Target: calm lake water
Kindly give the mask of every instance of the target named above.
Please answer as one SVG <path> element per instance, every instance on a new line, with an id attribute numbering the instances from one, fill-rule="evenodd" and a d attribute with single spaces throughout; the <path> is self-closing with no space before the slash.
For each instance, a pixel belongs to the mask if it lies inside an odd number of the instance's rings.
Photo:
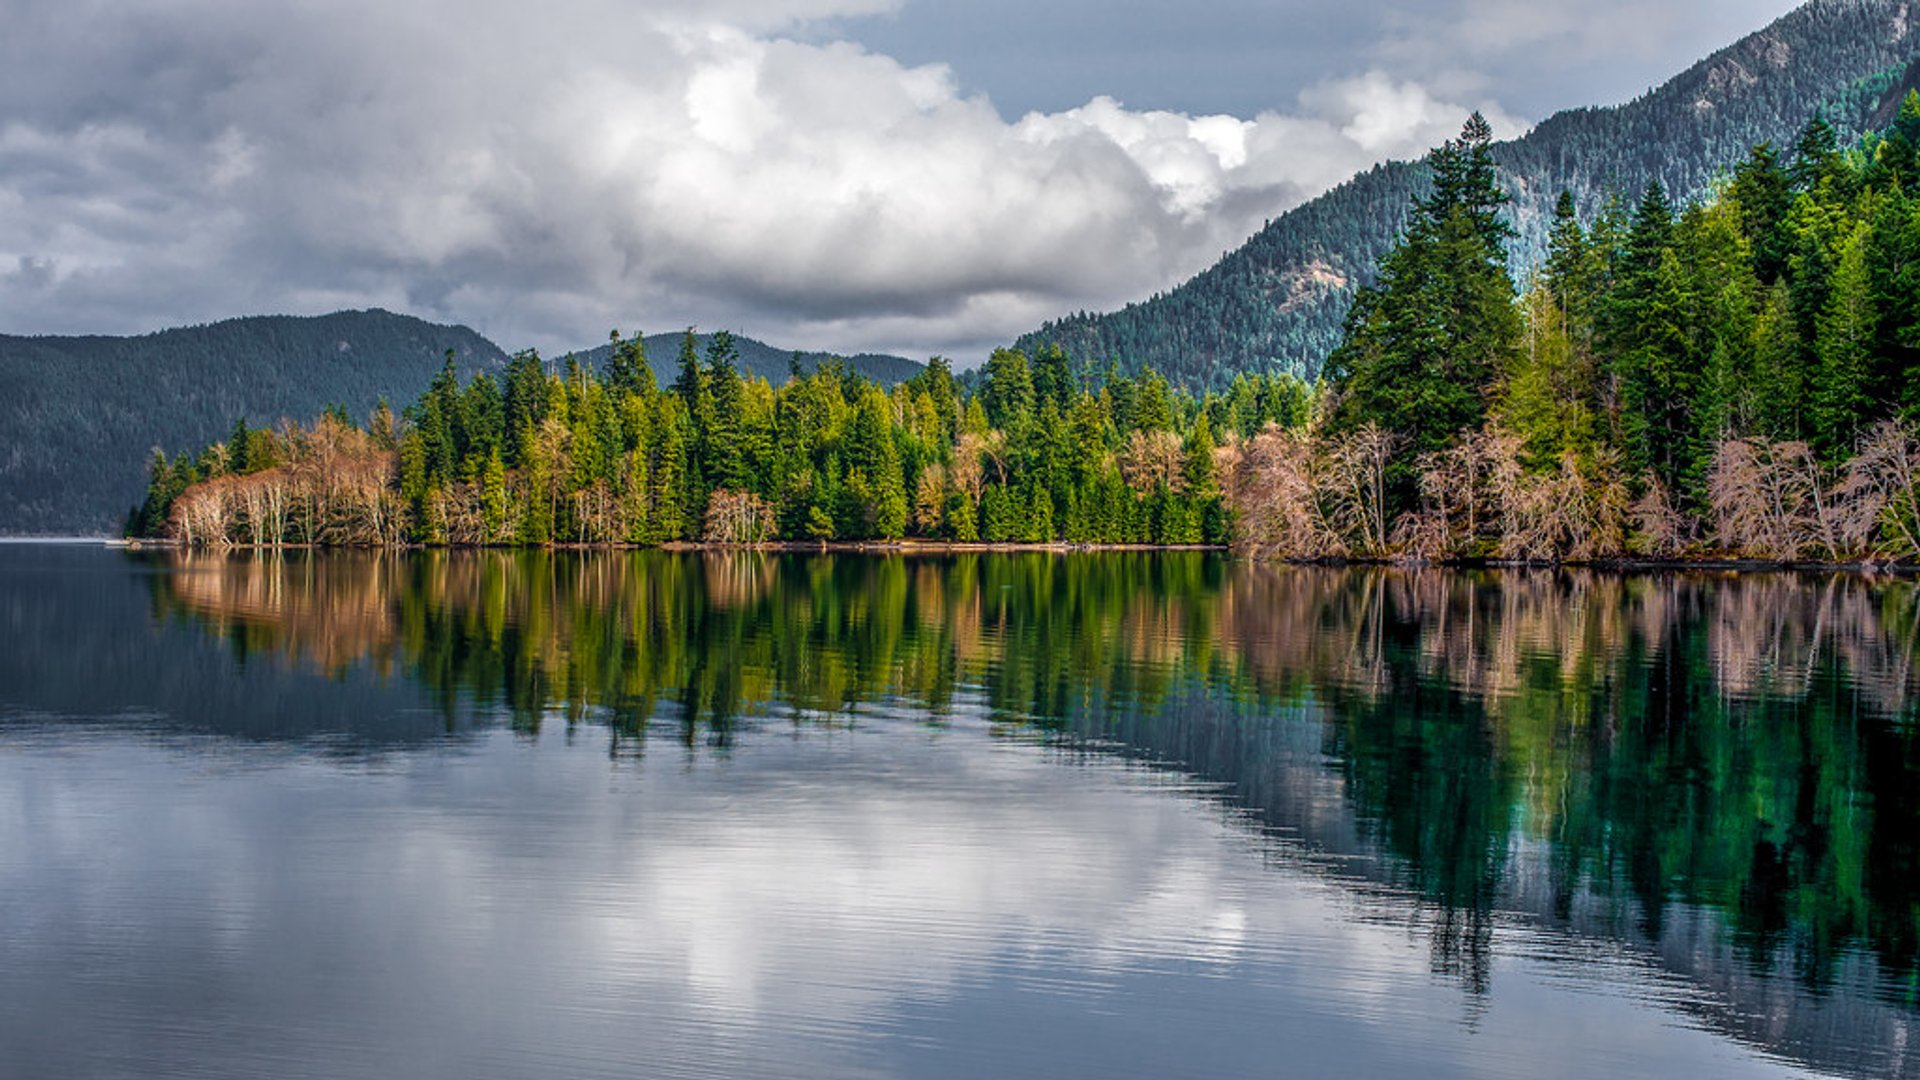
<path id="1" fill-rule="evenodd" d="M 0 549 L 0 1068 L 5 1077 L 800 1077 L 1903 1076 L 1920 1074 L 1920 587 L 1907 578 L 1283 569 L 1194 554 L 900 558 L 504 554 L 187 557 L 10 544 Z"/>

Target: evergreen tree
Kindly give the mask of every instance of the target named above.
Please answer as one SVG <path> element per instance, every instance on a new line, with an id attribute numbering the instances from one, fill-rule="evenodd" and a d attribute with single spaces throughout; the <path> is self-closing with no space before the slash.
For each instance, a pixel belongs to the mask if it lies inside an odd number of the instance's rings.
<path id="1" fill-rule="evenodd" d="M 701 440 L 705 450 L 705 480 L 717 488 L 747 490 L 751 485 L 741 438 L 741 430 L 745 401 L 745 387 L 734 365 L 737 354 L 730 334 L 722 331 L 714 336 L 708 349 L 708 365 L 705 377 L 707 403 Z"/>
<path id="2" fill-rule="evenodd" d="M 646 357 L 644 337 L 637 335 L 629 340 L 623 340 L 616 329 L 609 338 L 612 349 L 606 373 L 606 383 L 616 391 L 643 396 L 654 392 L 656 384 Z"/>
<path id="3" fill-rule="evenodd" d="M 990 355 L 985 368 L 985 379 L 979 399 L 984 408 L 988 423 L 994 428 L 1009 430 L 1022 425 L 1031 417 L 1035 406 L 1034 384 L 1028 359 L 1022 352 L 999 348 Z"/>
<path id="4" fill-rule="evenodd" d="M 1032 361 L 1032 379 L 1036 407 L 1043 408 L 1049 404 L 1064 412 L 1076 390 L 1067 353 L 1058 344 L 1047 344 L 1037 350 Z"/>
<path id="5" fill-rule="evenodd" d="M 1601 278 L 1598 256 L 1578 218 L 1571 193 L 1562 191 L 1556 205 L 1543 274 L 1545 284 L 1560 313 L 1560 331 L 1572 339 L 1578 339 L 1590 345 Z"/>
<path id="6" fill-rule="evenodd" d="M 1876 306 L 1879 310 L 1879 329 L 1870 381 L 1872 395 L 1909 420 L 1920 420 L 1920 197 L 1908 194 L 1896 177 L 1892 191 L 1883 197 L 1869 240 L 1869 255 Z M 1920 111 L 1920 95 L 1909 95 L 1908 105 Z M 1920 116 L 1915 117 L 1916 139 L 1920 139 Z"/>
<path id="7" fill-rule="evenodd" d="M 1869 406 L 1867 385 L 1876 317 L 1867 269 L 1866 250 L 1868 227 L 1862 222 L 1842 244 L 1826 309 L 1821 315 L 1815 349 L 1817 364 L 1811 407 L 1814 446 L 1829 463 L 1837 462 L 1853 449 L 1854 440 Z"/>
<path id="8" fill-rule="evenodd" d="M 482 516 L 487 542 L 498 542 L 506 539 L 507 511 L 507 483 L 504 461 L 499 448 L 495 446 L 490 451 L 481 477 L 482 497 Z"/>
<path id="9" fill-rule="evenodd" d="M 1785 269 L 1791 250 L 1791 239 L 1784 226 L 1793 203 L 1792 181 L 1771 145 L 1762 143 L 1753 148 L 1747 160 L 1737 167 L 1726 196 L 1738 209 L 1744 234 L 1753 252 L 1755 272 L 1762 284 L 1769 285 L 1778 280 Z"/>
<path id="10" fill-rule="evenodd" d="M 1807 403 L 1807 388 L 1810 381 L 1805 360 L 1807 354 L 1797 332 L 1787 284 L 1783 280 L 1767 292 L 1755 323 L 1753 349 L 1753 385 L 1758 433 L 1774 440 L 1795 440 L 1805 436 L 1804 416 Z"/>
<path id="11" fill-rule="evenodd" d="M 1051 543 L 1055 539 L 1053 498 L 1042 484 L 1030 484 L 1028 495 L 1022 538 L 1025 542 L 1039 544 Z"/>
<path id="12" fill-rule="evenodd" d="M 1796 144 L 1794 161 L 1789 169 L 1789 178 L 1796 190 L 1809 191 L 1817 187 L 1822 180 L 1832 179 L 1841 173 L 1844 163 L 1838 147 L 1838 135 L 1832 125 L 1823 117 L 1815 115 L 1803 129 Z"/>
<path id="13" fill-rule="evenodd" d="M 525 350 L 510 358 L 505 371 L 504 412 L 503 429 L 505 437 L 505 463 L 510 469 L 523 465 L 524 442 L 546 420 L 550 407 L 548 382 L 544 367 L 536 350 Z"/>
<path id="14" fill-rule="evenodd" d="M 1156 372 L 1150 371 L 1134 382 L 1130 414 L 1123 425 L 1123 430 L 1156 431 L 1168 431 L 1174 428 L 1172 389 L 1165 379 Z"/>
<path id="15" fill-rule="evenodd" d="M 972 498 L 966 492 L 956 491 L 951 495 L 946 516 L 951 539 L 961 543 L 974 543 L 979 541 L 978 510 Z"/>
<path id="16" fill-rule="evenodd" d="M 1008 490 L 997 484 L 988 486 L 983 495 L 980 510 L 980 530 L 982 539 L 987 543 L 1000 544 L 1018 542 L 1020 538 L 1019 524 Z"/>
<path id="17" fill-rule="evenodd" d="M 678 375 L 673 387 L 674 392 L 678 395 L 690 416 L 698 415 L 702 398 L 706 389 L 705 380 L 701 367 L 694 328 L 689 327 L 684 333 L 678 355 Z"/>
<path id="18" fill-rule="evenodd" d="M 1382 260 L 1377 286 L 1361 291 L 1350 313 L 1346 339 L 1327 365 L 1341 392 L 1335 430 L 1351 430 L 1372 423 L 1402 437 L 1415 454 L 1446 448 L 1461 432 L 1479 427 L 1485 417 L 1487 389 L 1509 366 L 1521 333 L 1513 302 L 1514 287 L 1507 268 L 1504 243 L 1510 232 L 1498 213 L 1506 198 L 1495 183 L 1487 124 L 1476 114 L 1460 135 L 1429 156 L 1435 177 L 1432 194 L 1417 201 L 1404 240 Z M 1393 483 L 1397 506 L 1408 506 L 1414 493 L 1410 461 L 1396 462 Z"/>
<path id="19" fill-rule="evenodd" d="M 235 425 L 227 440 L 228 456 L 228 469 L 235 474 L 245 474 L 249 472 L 247 455 L 250 442 L 250 432 L 246 421 L 244 417 L 236 420 Z"/>

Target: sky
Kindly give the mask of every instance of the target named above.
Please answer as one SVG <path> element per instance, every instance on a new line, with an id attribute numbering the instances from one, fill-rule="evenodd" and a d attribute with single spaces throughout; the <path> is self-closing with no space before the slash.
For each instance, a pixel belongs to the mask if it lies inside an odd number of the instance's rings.
<path id="1" fill-rule="evenodd" d="M 8 32 L 0 38 L 0 333 L 134 333 L 255 313 L 313 314 L 370 305 L 474 327 L 504 347 L 560 352 L 624 333 L 729 328 L 783 347 L 953 356 L 963 367 L 1051 317 L 1138 301 L 1194 275 L 1277 215 L 1380 160 L 1417 157 L 1479 108 L 1509 137 L 1563 107 L 1625 101 L 1796 6 L 1788 0 L 1046 0 L 70 0 L 2 0 Z"/>

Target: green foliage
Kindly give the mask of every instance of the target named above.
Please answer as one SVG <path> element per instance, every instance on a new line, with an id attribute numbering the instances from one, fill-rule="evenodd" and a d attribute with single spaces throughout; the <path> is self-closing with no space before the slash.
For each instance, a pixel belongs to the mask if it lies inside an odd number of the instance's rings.
<path id="1" fill-rule="evenodd" d="M 1782 170 L 1766 147 L 1756 148 L 1721 197 L 1675 210 L 1660 183 L 1649 184 L 1630 220 L 1605 215 L 1588 232 L 1567 198 L 1559 202 L 1547 259 L 1517 313 L 1507 291 L 1492 175 L 1477 162 L 1471 132 L 1436 152 L 1434 193 L 1416 199 L 1407 236 L 1383 261 L 1379 285 L 1357 296 L 1344 342 L 1328 361 L 1336 403 L 1331 434 L 1384 430 L 1394 450 L 1385 467 L 1388 516 L 1409 515 L 1405 544 L 1419 546 L 1444 533 L 1454 550 L 1479 540 L 1480 505 L 1471 487 L 1501 460 L 1575 485 L 1526 511 L 1545 522 L 1555 503 L 1627 513 L 1617 480 L 1652 499 L 1635 512 L 1656 525 L 1668 549 L 1738 516 L 1753 537 L 1798 513 L 1781 483 L 1835 500 L 1910 489 L 1903 460 L 1882 421 L 1911 418 L 1920 371 L 1915 322 L 1920 226 L 1897 169 L 1886 169 L 1887 155 L 1841 149 L 1829 124 L 1815 120 L 1799 139 L 1793 168 Z M 1818 471 L 1783 473 L 1781 463 L 1804 458 L 1827 470 L 1858 461 L 1844 492 Z M 1834 552 L 1840 515 L 1828 504 L 1816 507 L 1815 544 Z M 1807 546 L 1770 531 L 1763 543 L 1798 552 Z M 1857 543 L 1874 529 L 1871 512 L 1851 524 Z M 1487 481 L 1512 494 L 1524 485 L 1511 476 Z M 1489 428 L 1480 402 L 1493 401 Z M 1859 146 L 1885 146 L 1871 134 Z"/>
<path id="2" fill-rule="evenodd" d="M 1436 150 L 1429 160 L 1435 179 L 1431 193 L 1416 199 L 1406 237 L 1382 262 L 1378 285 L 1357 295 L 1343 344 L 1328 360 L 1328 375 L 1341 386 L 1335 430 L 1354 430 L 1370 422 L 1397 436 L 1416 454 L 1441 450 L 1463 430 L 1477 428 L 1485 419 L 1489 384 L 1511 366 L 1521 333 L 1504 248 L 1509 233 L 1499 214 L 1507 199 L 1495 182 L 1490 129 L 1477 113 L 1457 138 Z M 1402 500 L 1411 499 L 1410 475 L 1402 475 Z"/>
<path id="3" fill-rule="evenodd" d="M 1573 109 L 1548 118 L 1524 137 L 1493 147 L 1493 158 L 1505 173 L 1516 270 L 1526 277 L 1545 263 L 1560 192 L 1592 221 L 1619 192 L 1639 193 L 1655 180 L 1682 202 L 1705 197 L 1723 185 L 1729 166 L 1755 145 L 1795 146 L 1809 114 L 1821 113 L 1841 146 L 1888 121 L 1912 85 L 1913 38 L 1893 25 L 1888 5 L 1878 4 L 1805 4 L 1765 30 L 1708 57 L 1652 92 L 1618 107 Z M 1030 356 L 1057 344 L 1074 360 L 1096 368 L 1115 362 L 1131 373 L 1152 367 L 1183 387 L 1223 390 L 1241 373 L 1290 372 L 1312 382 L 1344 336 L 1344 317 L 1407 225 L 1413 197 L 1429 183 L 1427 165 L 1395 162 L 1376 167 L 1269 222 L 1242 246 L 1179 287 L 1107 314 L 1075 314 L 1047 324 L 1015 343 Z M 1782 207 L 1753 200 L 1757 231 Z M 1785 254 L 1770 248 L 1762 252 L 1768 284 Z M 1919 105 L 1907 123 L 1907 147 L 1920 139 Z M 1778 185 L 1771 164 L 1755 181 Z"/>
<path id="4" fill-rule="evenodd" d="M 362 432 L 335 416 L 325 422 L 329 440 L 351 431 L 354 453 L 315 456 L 322 430 L 234 428 L 252 491 L 284 499 L 296 477 L 318 477 L 316 493 L 365 492 L 367 476 L 392 477 L 389 494 L 402 519 L 387 531 L 369 530 L 363 518 L 393 516 L 379 501 L 327 516 L 361 523 L 344 532 L 255 527 L 254 504 L 242 494 L 189 535 L 198 543 L 419 543 L 432 545 L 661 544 L 701 539 L 716 492 L 729 492 L 727 507 L 763 506 L 775 539 L 881 541 L 915 538 L 1049 544 L 1068 532 L 1076 543 L 1226 542 L 1225 508 L 1216 463 L 1215 417 L 1231 417 L 1243 432 L 1273 424 L 1303 425 L 1311 411 L 1310 392 L 1295 379 L 1257 376 L 1238 383 L 1235 396 L 1193 399 L 1152 373 L 1110 388 L 1076 378 L 1057 350 L 1033 362 L 1013 350 L 998 354 L 977 392 L 970 393 L 941 360 L 890 390 L 835 362 L 792 373 L 780 387 L 735 369 L 736 340 L 723 332 L 709 339 L 704 362 L 691 333 L 681 336 L 679 376 L 663 389 L 638 365 L 645 353 L 615 336 L 615 362 L 603 376 L 571 357 L 555 372 L 530 351 L 508 360 L 502 382 L 483 372 L 463 384 L 446 363 L 394 429 L 390 413 Z M 161 460 L 151 468 L 149 502 L 128 520 L 134 531 L 164 531 L 170 506 L 209 476 L 228 474 L 235 455 L 216 442 L 195 459 Z M 1134 494 L 1115 464 L 1139 423 L 1183 454 L 1169 489 Z"/>
<path id="5" fill-rule="evenodd" d="M 1812 441 L 1829 462 L 1839 461 L 1852 449 L 1854 439 L 1873 403 L 1868 395 L 1868 378 L 1877 315 L 1866 264 L 1866 243 L 1870 226 L 1863 221 L 1842 241 L 1826 304 L 1819 320 L 1814 349 L 1816 361 L 1812 416 Z"/>

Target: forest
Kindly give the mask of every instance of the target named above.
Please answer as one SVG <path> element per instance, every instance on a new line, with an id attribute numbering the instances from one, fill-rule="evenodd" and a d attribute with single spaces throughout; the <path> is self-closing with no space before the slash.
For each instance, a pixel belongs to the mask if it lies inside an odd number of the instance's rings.
<path id="1" fill-rule="evenodd" d="M 1920 554 L 1920 204 L 1912 190 L 1920 169 L 1920 93 L 1909 93 L 1890 128 L 1843 149 L 1829 123 L 1815 117 L 1785 155 L 1761 143 L 1733 170 L 1717 197 L 1674 208 L 1656 181 L 1629 210 L 1617 200 L 1589 224 L 1562 197 L 1544 265 L 1517 300 L 1506 247 L 1512 237 L 1484 120 L 1432 154 L 1433 190 L 1415 202 L 1408 230 L 1350 310 L 1342 344 L 1328 360 L 1319 441 L 1330 450 L 1272 434 L 1255 439 L 1255 489 L 1236 491 L 1235 509 L 1247 523 L 1300 522 L 1264 538 L 1279 548 L 1437 559 L 1489 556 L 1535 560 L 1719 554 L 1781 560 L 1911 560 Z M 1367 477 L 1350 525 L 1329 529 L 1316 515 L 1316 457 Z M 1306 496 L 1273 478 L 1312 480 Z"/>
<path id="2" fill-rule="evenodd" d="M 1804 5 L 1767 27 L 1713 54 L 1658 88 L 1619 106 L 1570 109 L 1548 118 L 1523 137 L 1494 145 L 1516 232 L 1511 254 L 1523 277 L 1544 262 L 1557 194 L 1568 191 L 1582 215 L 1598 215 L 1616 190 L 1637 194 L 1655 180 L 1680 202 L 1710 195 L 1728 167 L 1756 143 L 1788 144 L 1809 115 L 1824 115 L 1847 142 L 1888 123 L 1907 90 L 1920 84 L 1906 4 L 1890 0 Z M 1051 343 L 1098 367 L 1116 359 L 1125 371 L 1156 369 L 1180 386 L 1225 389 L 1238 371 L 1289 371 L 1311 382 L 1340 341 L 1345 310 L 1407 224 L 1407 207 L 1432 179 L 1420 162 L 1388 162 L 1274 218 L 1253 237 L 1192 279 L 1148 299 L 1108 313 L 1071 315 L 1047 324 L 1016 343 L 1030 354 Z"/>
<path id="3" fill-rule="evenodd" d="M 423 396 L 397 416 L 382 408 L 363 426 L 335 410 L 311 427 L 247 428 L 195 455 L 155 456 L 150 491 L 128 530 L 198 545 L 543 545 L 935 540 L 958 543 L 1226 544 L 1288 558 L 1571 561 L 1716 555 L 1791 561 L 1890 561 L 1920 558 L 1920 201 L 1909 192 L 1920 169 L 1920 93 L 1910 93 L 1889 128 L 1846 145 L 1817 117 L 1784 154 L 1762 143 L 1733 169 L 1715 197 L 1675 207 L 1657 182 L 1584 222 L 1571 195 L 1560 199 L 1544 264 L 1522 290 L 1512 278 L 1507 200 L 1482 117 L 1429 156 L 1430 189 L 1411 200 L 1405 230 L 1356 299 L 1320 382 L 1242 373 L 1223 392 L 1189 393 L 1159 375 L 1075 365 L 1060 347 L 997 350 L 978 374 L 958 381 L 943 360 L 890 389 L 829 363 L 780 385 L 740 374 L 731 335 L 682 339 L 673 383 L 657 385 L 643 340 L 615 341 L 604 365 L 549 367 L 530 351 L 462 385 L 451 361 Z"/>
<path id="4" fill-rule="evenodd" d="M 619 341 L 600 372 L 570 360 L 555 370 L 530 351 L 513 356 L 499 380 L 483 372 L 462 385 L 451 361 L 421 398 L 398 415 L 383 407 L 363 426 L 336 409 L 309 427 L 250 428 L 244 423 L 197 455 L 154 456 L 148 497 L 127 523 L 132 535 L 170 535 L 190 545 L 633 544 L 930 539 L 966 543 L 1224 544 L 1231 539 L 1217 461 L 1221 438 L 1245 439 L 1269 426 L 1297 430 L 1308 421 L 1313 391 L 1290 376 L 1242 378 L 1227 392 L 1196 400 L 1155 375 L 1095 379 L 1071 368 L 1061 350 L 995 352 L 973 393 L 939 360 L 891 390 L 838 364 L 795 373 L 780 387 L 739 373 L 732 335 L 715 333 L 702 354 L 691 331 L 680 345 L 676 379 L 659 387 L 640 340 Z"/>

